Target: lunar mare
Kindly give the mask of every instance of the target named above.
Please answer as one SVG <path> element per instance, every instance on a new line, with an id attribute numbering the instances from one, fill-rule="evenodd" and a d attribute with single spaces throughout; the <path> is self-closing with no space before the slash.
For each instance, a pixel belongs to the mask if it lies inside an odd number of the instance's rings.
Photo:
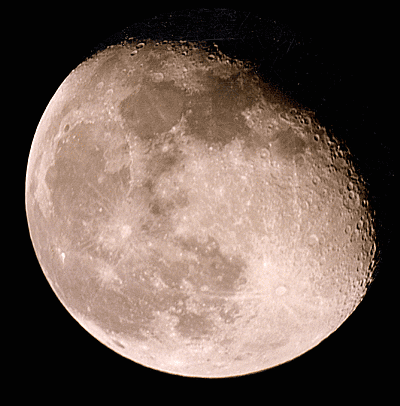
<path id="1" fill-rule="evenodd" d="M 66 78 L 50 102 L 37 128 L 29 157 L 26 185 L 26 209 L 32 241 L 44 274 L 61 302 L 81 325 L 105 345 L 129 359 L 158 370 L 188 376 L 218 377 L 240 375 L 270 368 L 290 360 L 311 349 L 339 327 L 361 301 L 372 279 L 376 246 L 373 217 L 364 180 L 354 167 L 352 153 L 320 124 L 313 113 L 300 108 L 259 77 L 252 68 L 215 50 L 211 53 L 199 44 L 182 42 L 127 42 L 105 49 L 83 63 Z"/>

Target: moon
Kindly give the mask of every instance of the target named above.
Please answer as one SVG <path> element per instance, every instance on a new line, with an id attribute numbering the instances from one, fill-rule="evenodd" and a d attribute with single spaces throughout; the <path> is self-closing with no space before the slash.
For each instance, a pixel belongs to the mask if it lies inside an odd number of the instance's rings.
<path id="1" fill-rule="evenodd" d="M 136 363 L 171 374 L 200 377 L 223 377 L 243 375 L 271 368 L 301 356 L 338 329 L 360 303 L 373 279 L 376 256 L 375 220 L 367 186 L 348 147 L 311 112 L 262 77 L 250 63 L 228 55 L 216 46 L 194 41 L 128 38 L 94 54 L 71 72 L 58 89 L 43 114 L 34 137 L 28 161 L 25 201 L 30 235 L 39 262 L 53 291 L 74 319 L 104 345 Z"/>

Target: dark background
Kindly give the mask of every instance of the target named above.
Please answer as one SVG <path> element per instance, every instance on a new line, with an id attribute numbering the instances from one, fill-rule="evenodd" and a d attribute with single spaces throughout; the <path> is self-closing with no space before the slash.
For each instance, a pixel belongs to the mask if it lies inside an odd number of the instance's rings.
<path id="1" fill-rule="evenodd" d="M 137 397 L 143 385 L 151 381 L 168 385 L 184 384 L 189 391 L 191 386 L 230 389 L 261 387 L 260 393 L 269 396 L 278 384 L 303 396 L 318 397 L 317 393 L 324 389 L 328 400 L 330 391 L 344 398 L 369 393 L 385 393 L 399 352 L 396 347 L 397 310 L 394 306 L 394 277 L 399 266 L 394 260 L 394 211 L 397 198 L 394 177 L 397 132 L 393 124 L 395 117 L 388 113 L 393 97 L 391 89 L 395 84 L 389 73 L 393 49 L 389 44 L 392 38 L 385 23 L 385 15 L 371 9 L 345 9 L 326 6 L 312 10 L 288 5 L 279 10 L 273 8 L 237 7 L 233 10 L 217 10 L 193 12 L 187 18 L 179 7 L 159 8 L 152 5 L 116 6 L 114 10 L 98 5 L 87 10 L 55 12 L 43 9 L 43 16 L 22 28 L 26 33 L 20 58 L 27 65 L 24 102 L 29 110 L 29 120 L 23 124 L 24 152 L 26 160 L 36 127 L 49 101 L 66 76 L 85 58 L 118 38 L 114 34 L 133 24 L 168 13 L 156 21 L 167 20 L 156 31 L 161 39 L 215 40 L 223 53 L 254 62 L 262 76 L 278 85 L 290 96 L 316 112 L 323 124 L 334 127 L 357 157 L 357 162 L 370 187 L 373 205 L 377 212 L 381 256 L 376 280 L 358 308 L 336 332 L 312 350 L 287 364 L 256 374 L 224 380 L 205 380 L 173 376 L 142 367 L 112 352 L 92 337 L 69 315 L 52 291 L 41 271 L 30 240 L 27 225 L 23 231 L 28 265 L 24 270 L 24 286 L 27 290 L 23 301 L 24 315 L 20 320 L 24 344 L 16 353 L 16 363 L 26 372 L 35 375 L 37 370 L 45 371 L 43 379 L 63 390 L 84 387 L 92 381 L 96 388 L 121 385 L 129 390 L 131 384 Z M 149 37 L 154 31 L 153 24 L 147 22 L 124 31 L 121 35 Z"/>

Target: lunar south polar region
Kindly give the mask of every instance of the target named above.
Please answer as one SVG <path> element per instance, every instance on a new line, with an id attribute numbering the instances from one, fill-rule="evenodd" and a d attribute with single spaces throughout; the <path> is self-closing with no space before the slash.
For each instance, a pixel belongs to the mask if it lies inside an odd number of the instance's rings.
<path id="1" fill-rule="evenodd" d="M 37 128 L 29 157 L 26 184 L 26 208 L 31 237 L 41 267 L 54 292 L 73 317 L 98 340 L 121 355 L 147 367 L 184 376 L 217 377 L 241 375 L 269 368 L 291 360 L 312 348 L 337 329 L 361 301 L 373 276 L 375 249 L 374 221 L 363 177 L 356 170 L 351 152 L 323 127 L 313 113 L 297 107 L 272 86 L 261 79 L 250 66 L 226 56 L 216 48 L 213 53 L 196 43 L 127 42 L 102 50 L 72 71 L 53 96 Z"/>

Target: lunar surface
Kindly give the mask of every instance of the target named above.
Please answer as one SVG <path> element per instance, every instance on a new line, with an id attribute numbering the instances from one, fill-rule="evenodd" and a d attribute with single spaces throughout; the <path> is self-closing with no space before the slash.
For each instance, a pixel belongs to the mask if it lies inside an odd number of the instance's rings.
<path id="1" fill-rule="evenodd" d="M 157 370 L 185 376 L 220 377 L 241 375 L 274 367 L 307 352 L 336 330 L 360 303 L 373 276 L 376 247 L 374 221 L 365 181 L 355 167 L 352 152 L 318 121 L 313 113 L 297 106 L 274 87 L 262 80 L 251 66 L 198 43 L 128 40 L 99 52 L 78 66 L 63 82 L 49 104 L 37 128 L 29 157 L 26 182 L 26 208 L 30 233 L 37 257 L 49 284 L 70 314 L 101 343 L 130 360 Z"/>

